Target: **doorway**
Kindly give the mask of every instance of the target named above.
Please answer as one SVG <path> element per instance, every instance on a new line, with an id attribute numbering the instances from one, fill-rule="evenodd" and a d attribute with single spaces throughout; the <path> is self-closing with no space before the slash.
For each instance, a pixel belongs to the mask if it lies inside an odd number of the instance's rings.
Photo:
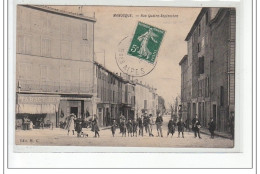
<path id="1" fill-rule="evenodd" d="M 78 107 L 71 107 L 70 110 L 70 114 L 75 114 L 77 118 L 78 116 Z"/>

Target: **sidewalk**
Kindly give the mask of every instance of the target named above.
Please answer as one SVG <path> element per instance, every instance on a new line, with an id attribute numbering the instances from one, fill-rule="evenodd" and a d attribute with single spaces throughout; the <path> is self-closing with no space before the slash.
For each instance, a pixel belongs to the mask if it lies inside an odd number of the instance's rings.
<path id="1" fill-rule="evenodd" d="M 214 133 L 216 134 L 214 135 L 220 137 L 224 138 L 231 139 L 231 134 L 226 132 L 222 132 L 216 131 Z M 209 135 L 210 137 L 210 133 L 208 129 L 206 128 L 200 128 L 200 132 L 203 134 Z"/>

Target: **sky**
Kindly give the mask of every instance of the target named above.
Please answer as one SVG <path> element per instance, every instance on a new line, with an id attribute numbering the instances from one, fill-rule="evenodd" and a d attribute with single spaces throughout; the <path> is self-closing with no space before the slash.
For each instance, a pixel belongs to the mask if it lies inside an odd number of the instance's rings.
<path id="1" fill-rule="evenodd" d="M 57 8 L 61 10 L 77 13 L 83 13 L 83 15 L 92 17 L 95 16 L 96 20 L 94 34 L 94 44 L 96 56 L 96 61 L 102 64 L 105 62 L 105 67 L 114 72 L 120 72 L 115 59 L 115 54 L 117 50 L 119 42 L 124 38 L 133 34 L 137 25 L 138 21 L 154 26 L 166 31 L 157 57 L 157 64 L 151 73 L 143 77 L 138 79 L 156 88 L 158 95 L 162 96 L 165 100 L 166 106 L 167 108 L 169 103 L 173 103 L 174 98 L 180 94 L 181 88 L 181 68 L 179 65 L 180 60 L 187 54 L 187 45 L 185 39 L 199 13 L 202 8 L 184 8 L 162 7 L 132 7 L 104 6 L 83 6 L 81 10 L 78 6 L 52 6 L 53 8 Z M 133 17 L 113 17 L 114 14 L 131 14 Z M 153 17 L 159 14 L 159 17 Z M 164 15 L 169 15 L 168 18 Z"/>

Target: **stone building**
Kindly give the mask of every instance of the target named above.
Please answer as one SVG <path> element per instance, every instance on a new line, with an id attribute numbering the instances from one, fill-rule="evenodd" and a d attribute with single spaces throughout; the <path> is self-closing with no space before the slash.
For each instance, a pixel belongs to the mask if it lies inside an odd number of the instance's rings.
<path id="1" fill-rule="evenodd" d="M 94 36 L 94 26 L 95 20 L 94 16 L 90 17 L 66 12 L 43 6 L 21 5 L 17 5 L 17 22 L 16 45 L 16 114 L 17 119 L 21 119 L 25 116 L 29 116 L 36 128 L 41 121 L 48 122 L 52 122 L 54 126 L 59 127 L 59 122 L 65 121 L 66 116 L 72 113 L 79 117 L 93 114 L 96 110 L 93 98 L 94 86 L 94 66 L 93 62 Z"/>
<path id="2" fill-rule="evenodd" d="M 156 116 L 156 112 L 158 108 L 158 94 L 156 93 L 156 89 L 146 84 L 143 84 L 142 81 L 136 81 L 135 92 L 136 99 L 135 110 L 136 115 L 141 116 L 143 110 L 146 110 L 148 114 L 153 114 L 151 115 Z"/>
<path id="3" fill-rule="evenodd" d="M 96 99 L 97 109 L 97 113 L 99 121 L 100 126 L 107 126 L 111 125 L 112 119 L 119 121 L 120 114 L 125 115 L 126 119 L 133 119 L 134 115 L 135 97 L 135 85 L 128 76 L 119 75 L 116 73 L 112 72 L 100 64 L 95 61 L 96 73 L 95 83 L 96 85 L 94 97 Z"/>
<path id="4" fill-rule="evenodd" d="M 222 131 L 228 131 L 228 121 L 230 116 L 230 112 L 234 110 L 234 95 L 235 91 L 234 87 L 235 83 L 234 79 L 235 63 L 235 9 L 231 8 L 202 8 L 202 9 L 190 30 L 185 40 L 187 43 L 188 53 L 179 63 L 182 70 L 181 89 L 183 117 L 192 118 L 197 114 L 203 126 L 206 127 L 211 117 L 213 117 L 216 122 L 217 130 Z"/>

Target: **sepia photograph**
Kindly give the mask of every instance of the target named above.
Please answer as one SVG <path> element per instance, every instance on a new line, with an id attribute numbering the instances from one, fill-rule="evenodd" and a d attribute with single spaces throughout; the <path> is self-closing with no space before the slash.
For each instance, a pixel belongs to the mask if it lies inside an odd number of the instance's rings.
<path id="1" fill-rule="evenodd" d="M 14 140 L 16 146 L 69 146 L 108 147 L 203 148 L 234 148 L 236 144 L 234 140 L 235 131 L 235 73 L 236 51 L 236 8 L 228 7 L 203 7 L 135 6 L 47 5 L 23 5 L 16 6 L 15 94 L 15 117 Z"/>

